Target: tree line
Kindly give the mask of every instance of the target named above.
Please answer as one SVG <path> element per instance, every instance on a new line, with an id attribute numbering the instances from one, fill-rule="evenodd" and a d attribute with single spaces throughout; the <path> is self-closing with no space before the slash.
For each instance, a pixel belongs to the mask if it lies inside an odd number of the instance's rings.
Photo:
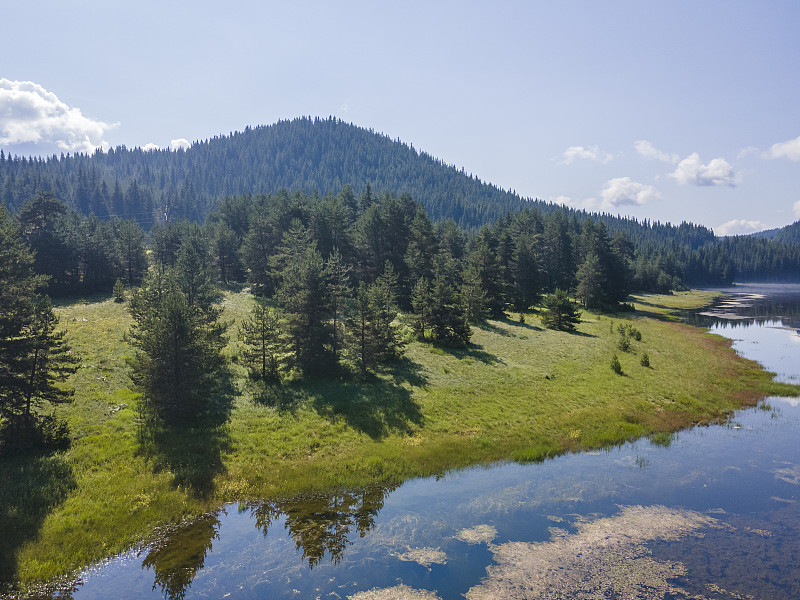
<path id="1" fill-rule="evenodd" d="M 336 119 L 300 118 L 199 141 L 186 150 L 173 151 L 118 148 L 103 152 L 39 158 L 10 157 L 0 151 L 0 198 L 12 213 L 40 190 L 48 191 L 82 216 L 95 215 L 100 221 L 135 220 L 145 231 L 184 219 L 201 224 L 227 197 L 291 189 L 321 199 L 339 192 L 348 182 L 359 197 L 368 187 L 413 197 L 421 203 L 430 219 L 437 223 L 452 219 L 460 228 L 473 232 L 507 215 L 533 208 L 542 216 L 559 211 L 569 220 L 602 222 L 611 236 L 622 232 L 635 247 L 637 278 L 653 290 L 676 286 L 676 280 L 685 285 L 724 285 L 734 281 L 800 281 L 800 248 L 797 223 L 767 236 L 738 236 L 718 238 L 708 228 L 687 222 L 677 225 L 574 210 L 535 200 L 524 199 L 511 190 L 502 190 L 392 138 Z"/>
<path id="2" fill-rule="evenodd" d="M 369 185 L 358 195 L 346 184 L 337 194 L 322 196 L 299 191 L 225 197 L 200 225 L 187 220 L 170 221 L 145 230 L 137 221 L 83 216 L 51 194 L 42 192 L 23 202 L 14 216 L 3 210 L 3 294 L 0 308 L 4 321 L 3 374 L 7 381 L 1 407 L 4 423 L 31 423 L 36 403 L 69 399 L 56 384 L 69 373 L 71 358 L 46 297 L 115 292 L 120 298 L 128 287 L 134 325 L 129 337 L 137 352 L 131 362 L 133 382 L 143 391 L 143 416 L 161 422 L 180 422 L 193 417 L 217 418 L 226 408 L 214 399 L 221 397 L 227 362 L 222 353 L 230 333 L 217 299 L 220 287 L 248 285 L 256 298 L 254 310 L 240 327 L 240 360 L 256 385 L 265 386 L 313 376 L 366 377 L 400 355 L 409 337 L 442 346 L 463 347 L 469 343 L 472 323 L 517 313 L 520 318 L 542 302 L 546 326 L 571 330 L 580 318 L 570 295 L 588 309 L 617 310 L 632 291 L 668 291 L 682 286 L 690 268 L 704 269 L 724 283 L 731 275 L 730 260 L 710 255 L 703 230 L 687 224 L 675 229 L 674 254 L 658 252 L 642 237 L 638 245 L 621 231 L 611 234 L 604 221 L 565 210 L 542 212 L 533 207 L 505 216 L 478 229 L 464 229 L 452 220 L 434 222 L 421 204 L 406 194 L 374 193 Z M 34 349 L 34 339 L 43 339 L 52 363 L 48 368 Z M 44 378 L 33 388 L 30 368 Z M 406 326 L 401 335 L 398 314 Z"/>

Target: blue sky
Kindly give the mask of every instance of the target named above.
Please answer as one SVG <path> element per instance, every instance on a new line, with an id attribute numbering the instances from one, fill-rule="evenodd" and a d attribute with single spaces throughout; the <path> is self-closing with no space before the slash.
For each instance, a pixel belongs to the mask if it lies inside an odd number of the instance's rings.
<path id="1" fill-rule="evenodd" d="M 800 217 L 800 3 L 717 1 L 414 2 L 123 2 L 82 0 L 50 2 L 0 0 L 4 40 L 0 63 L 0 147 L 13 154 L 48 154 L 112 145 L 168 147 L 298 116 L 334 116 L 397 138 L 480 177 L 526 196 L 624 215 L 671 222 L 692 221 L 713 227 L 717 233 L 739 233 L 786 225 Z"/>

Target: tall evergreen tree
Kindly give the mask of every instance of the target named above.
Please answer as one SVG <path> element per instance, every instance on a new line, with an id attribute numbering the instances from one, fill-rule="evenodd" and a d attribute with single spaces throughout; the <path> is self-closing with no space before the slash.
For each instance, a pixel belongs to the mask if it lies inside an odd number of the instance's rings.
<path id="1" fill-rule="evenodd" d="M 56 329 L 58 320 L 47 297 L 36 292 L 44 283 L 44 277 L 36 275 L 33 270 L 34 259 L 30 250 L 21 238 L 19 228 L 11 219 L 4 207 L 0 207 L 0 313 L 0 424 L 3 434 L 0 441 L 11 447 L 31 443 L 35 440 L 58 444 L 65 442 L 65 426 L 52 427 L 44 435 L 40 430 L 47 425 L 53 425 L 56 421 L 42 417 L 38 409 L 44 404 L 66 402 L 71 399 L 72 391 L 59 385 L 74 371 L 76 362 L 64 338 L 64 332 Z"/>
<path id="2" fill-rule="evenodd" d="M 345 263 L 341 254 L 336 248 L 327 262 L 325 267 L 330 297 L 330 310 L 332 333 L 332 351 L 337 364 L 341 359 L 342 355 L 343 343 L 345 336 L 345 325 L 348 315 L 352 298 L 352 289 L 350 284 L 351 270 Z"/>
<path id="3" fill-rule="evenodd" d="M 129 306 L 134 322 L 130 336 L 136 352 L 132 365 L 131 378 L 143 394 L 141 405 L 144 418 L 171 424 L 197 421 L 214 414 L 218 409 L 219 388 L 227 362 L 222 353 L 225 343 L 225 325 L 218 321 L 222 310 L 209 305 L 203 306 L 189 300 L 172 269 L 165 272 L 157 270 L 145 278 L 140 289 L 134 293 Z"/>
<path id="4" fill-rule="evenodd" d="M 599 257 L 594 252 L 590 252 L 576 273 L 577 283 L 576 295 L 582 302 L 586 308 L 596 308 L 602 305 L 604 298 L 604 287 L 606 284 L 606 278 L 601 265 Z"/>
<path id="5" fill-rule="evenodd" d="M 280 378 L 280 374 L 285 362 L 285 355 L 280 318 L 276 310 L 270 307 L 263 298 L 257 298 L 249 318 L 242 323 L 240 329 L 240 339 L 245 347 L 239 358 L 247 366 L 251 379 L 267 382 L 277 382 Z"/>
<path id="6" fill-rule="evenodd" d="M 147 270 L 148 263 L 144 238 L 144 233 L 140 226 L 133 219 L 115 222 L 118 255 L 125 283 L 129 286 L 138 285 L 142 280 Z"/>
<path id="7" fill-rule="evenodd" d="M 432 298 L 432 309 L 430 318 L 433 342 L 444 346 L 459 347 L 466 346 L 471 336 L 471 332 L 465 308 L 458 293 L 458 284 L 455 271 L 456 261 L 448 260 L 445 255 L 441 255 L 437 258 L 435 274 L 431 292 Z"/>
<path id="8" fill-rule="evenodd" d="M 297 366 L 304 375 L 325 373 L 334 367 L 334 357 L 331 351 L 333 335 L 330 319 L 330 295 L 323 261 L 313 244 L 300 252 L 294 252 L 288 255 L 283 272 L 282 281 L 277 293 L 277 300 L 285 315 L 287 326 L 287 337 Z"/>

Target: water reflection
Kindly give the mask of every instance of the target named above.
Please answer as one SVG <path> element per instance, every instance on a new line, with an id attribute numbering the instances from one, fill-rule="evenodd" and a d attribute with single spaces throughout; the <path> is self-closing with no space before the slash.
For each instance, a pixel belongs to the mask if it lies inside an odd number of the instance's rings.
<path id="1" fill-rule="evenodd" d="M 800 329 L 800 303 L 798 299 L 800 292 L 800 285 L 792 284 L 768 285 L 742 284 L 731 288 L 720 288 L 716 290 L 725 293 L 727 297 L 720 299 L 710 307 L 699 311 L 688 311 L 683 315 L 684 319 L 692 325 L 710 327 L 724 324 L 732 328 L 748 326 L 766 321 L 781 321 L 784 327 Z"/>
<path id="2" fill-rule="evenodd" d="M 153 570 L 155 578 L 153 585 L 154 591 L 158 585 L 166 598 L 183 600 L 187 590 L 198 572 L 203 568 L 207 554 L 211 551 L 213 541 L 219 537 L 218 532 L 220 525 L 218 513 L 204 515 L 190 523 L 177 527 L 164 536 L 160 541 L 152 546 L 142 563 L 142 567 Z"/>
<path id="3" fill-rule="evenodd" d="M 244 506 L 242 510 L 249 510 L 255 520 L 256 525 L 266 536 L 272 526 L 280 521 L 281 516 L 285 515 L 283 523 L 309 567 L 317 565 L 327 553 L 332 563 L 337 564 L 341 561 L 345 549 L 352 543 L 350 538 L 357 533 L 362 538 L 375 527 L 375 518 L 381 509 L 388 494 L 396 488 L 375 486 L 361 491 L 337 493 L 306 498 L 273 501 Z"/>
<path id="4" fill-rule="evenodd" d="M 327 555 L 331 565 L 338 565 L 354 539 L 362 538 L 375 528 L 376 517 L 383 507 L 385 499 L 396 487 L 374 486 L 367 489 L 307 497 L 241 504 L 238 513 L 251 517 L 253 525 L 266 536 L 278 525 L 282 524 L 310 569 L 320 564 Z M 183 600 L 196 576 L 205 568 L 207 558 L 213 552 L 212 547 L 220 537 L 221 518 L 226 519 L 227 512 L 223 510 L 217 513 L 206 514 L 197 519 L 166 531 L 150 548 L 141 564 L 142 568 L 153 572 L 154 578 L 152 589 L 159 590 L 167 598 Z"/>

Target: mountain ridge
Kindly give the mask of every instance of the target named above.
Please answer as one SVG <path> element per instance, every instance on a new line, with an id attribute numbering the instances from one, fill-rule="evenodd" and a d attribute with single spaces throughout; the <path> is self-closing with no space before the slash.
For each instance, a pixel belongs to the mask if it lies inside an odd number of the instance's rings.
<path id="1" fill-rule="evenodd" d="M 0 151 L 0 198 L 12 211 L 39 191 L 49 191 L 84 214 L 94 214 L 102 218 L 134 218 L 147 229 L 162 221 L 186 218 L 200 223 L 223 197 L 247 194 L 273 193 L 281 189 L 307 193 L 336 194 L 347 184 L 359 195 L 369 186 L 377 193 L 407 194 L 423 204 L 432 221 L 451 219 L 469 230 L 495 222 L 506 214 L 532 208 L 544 213 L 562 209 L 580 220 L 594 218 L 632 238 L 644 236 L 653 228 L 678 232 L 685 225 L 696 230 L 703 243 L 715 236 L 708 227 L 691 223 L 672 224 L 577 210 L 532 198 L 524 198 L 514 191 L 501 188 L 398 139 L 330 116 L 326 118 L 300 117 L 195 141 L 189 148 L 148 150 L 120 146 L 104 152 L 35 158 L 13 157 Z M 781 228 L 768 237 L 787 242 L 800 242 L 798 223 Z"/>

